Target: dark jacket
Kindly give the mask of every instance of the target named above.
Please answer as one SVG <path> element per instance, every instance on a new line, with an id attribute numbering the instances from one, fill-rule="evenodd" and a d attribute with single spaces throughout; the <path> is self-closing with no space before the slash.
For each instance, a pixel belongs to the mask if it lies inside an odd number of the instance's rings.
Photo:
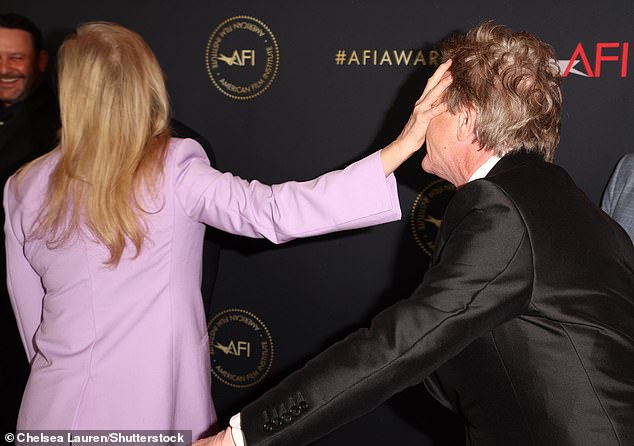
<path id="1" fill-rule="evenodd" d="M 0 163 L 1 178 L 3 187 L 9 176 L 25 163 L 32 160 L 54 148 L 58 140 L 58 129 L 61 127 L 57 102 L 54 94 L 46 84 L 42 83 L 27 99 L 7 108 L 0 109 Z"/>
<path id="2" fill-rule="evenodd" d="M 477 446 L 546 446 L 622 446 L 634 444 L 634 248 L 626 233 L 585 196 L 562 169 L 534 155 L 521 153 L 503 157 L 486 178 L 461 186 L 448 206 L 438 236 L 433 264 L 414 294 L 377 315 L 368 329 L 362 329 L 326 350 L 241 412 L 243 429 L 249 446 L 306 444 L 365 413 L 403 389 L 424 381 L 434 396 L 464 418 L 467 444 Z"/>

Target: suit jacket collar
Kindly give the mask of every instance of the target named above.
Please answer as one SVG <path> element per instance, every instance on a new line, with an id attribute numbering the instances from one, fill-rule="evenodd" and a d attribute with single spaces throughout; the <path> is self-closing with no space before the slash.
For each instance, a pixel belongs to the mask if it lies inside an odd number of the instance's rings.
<path id="1" fill-rule="evenodd" d="M 545 162 L 544 158 L 541 155 L 523 150 L 510 153 L 502 157 L 498 163 L 492 168 L 485 178 L 491 177 L 515 168 L 523 166 L 539 164 Z"/>
<path id="2" fill-rule="evenodd" d="M 521 150 L 504 155 L 489 172 L 484 178 L 490 178 L 522 166 L 543 164 L 545 161 L 541 155 L 523 150 Z M 440 252 L 439 248 L 442 244 L 443 240 L 442 231 L 442 224 L 435 238 L 435 248 L 432 257 L 431 265 L 433 266 L 437 263 Z"/>

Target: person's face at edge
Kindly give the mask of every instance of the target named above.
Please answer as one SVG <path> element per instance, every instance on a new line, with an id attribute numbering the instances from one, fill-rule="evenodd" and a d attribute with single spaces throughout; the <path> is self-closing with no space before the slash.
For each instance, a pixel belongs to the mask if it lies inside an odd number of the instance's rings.
<path id="1" fill-rule="evenodd" d="M 422 161 L 422 169 L 426 172 L 433 174 L 455 184 L 457 169 L 460 161 L 456 142 L 458 120 L 458 116 L 453 114 L 449 111 L 445 111 L 431 120 L 428 127 L 426 135 L 426 153 Z"/>
<path id="2" fill-rule="evenodd" d="M 44 61 L 45 53 L 36 54 L 30 33 L 20 29 L 0 28 L 0 101 L 6 106 L 14 104 L 23 100 L 29 95 L 39 76 L 44 70 L 46 62 Z"/>

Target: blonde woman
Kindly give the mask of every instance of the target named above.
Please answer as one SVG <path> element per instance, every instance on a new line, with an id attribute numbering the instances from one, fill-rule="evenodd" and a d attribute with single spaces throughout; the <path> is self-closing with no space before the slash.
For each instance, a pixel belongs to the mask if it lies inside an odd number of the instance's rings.
<path id="1" fill-rule="evenodd" d="M 401 217 L 393 170 L 422 145 L 428 121 L 445 108 L 433 105 L 451 79 L 444 74 L 447 64 L 436 72 L 400 137 L 389 146 L 341 171 L 332 172 L 305 183 L 291 182 L 273 186 L 247 181 L 211 168 L 202 148 L 193 140 L 169 138 L 169 102 L 161 70 L 150 48 L 138 34 L 112 23 L 85 24 L 64 42 L 59 53 L 59 90 L 62 125 L 60 145 L 51 153 L 30 164 L 8 181 L 4 193 L 8 286 L 31 369 L 18 420 L 18 430 L 76 429 L 191 429 L 194 440 L 214 429 L 216 417 L 210 395 L 208 340 L 200 293 L 201 250 L 205 224 L 248 237 L 266 237 L 277 244 L 299 237 L 383 223 Z"/>

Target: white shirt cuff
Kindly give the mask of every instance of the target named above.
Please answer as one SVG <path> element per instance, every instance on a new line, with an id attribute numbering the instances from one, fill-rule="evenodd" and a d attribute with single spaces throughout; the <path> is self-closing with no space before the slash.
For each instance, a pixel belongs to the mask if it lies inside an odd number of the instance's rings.
<path id="1" fill-rule="evenodd" d="M 246 446 L 246 440 L 243 433 L 241 429 L 241 417 L 240 412 L 232 417 L 229 422 L 229 426 L 231 427 L 231 434 L 234 442 L 236 446 Z"/>

